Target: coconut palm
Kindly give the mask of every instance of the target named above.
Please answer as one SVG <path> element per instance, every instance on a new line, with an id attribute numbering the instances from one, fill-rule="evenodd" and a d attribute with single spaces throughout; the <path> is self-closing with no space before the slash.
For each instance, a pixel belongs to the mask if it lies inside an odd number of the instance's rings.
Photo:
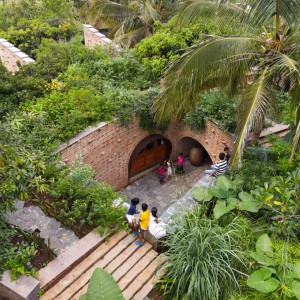
<path id="1" fill-rule="evenodd" d="M 227 16 L 218 20 L 231 22 L 230 14 L 225 13 L 229 11 L 234 18 L 240 17 L 241 25 L 246 25 L 252 28 L 259 35 L 249 34 L 241 36 L 208 36 L 193 46 L 167 69 L 161 83 L 162 91 L 154 103 L 154 109 L 156 113 L 156 118 L 159 122 L 164 120 L 178 120 L 189 110 L 193 107 L 200 92 L 208 91 L 214 88 L 227 88 L 234 93 L 239 89 L 243 89 L 243 98 L 238 108 L 238 124 L 236 132 L 237 137 L 234 153 L 231 160 L 232 166 L 240 166 L 242 153 L 248 134 L 261 130 L 267 108 L 274 107 L 275 103 L 275 97 L 274 90 L 285 89 L 289 91 L 292 97 L 291 105 L 295 107 L 295 119 L 296 129 L 292 146 L 291 160 L 293 158 L 299 141 L 300 129 L 300 72 L 299 68 L 300 58 L 300 0 L 251 0 L 239 7 L 226 3 L 221 6 L 220 15 Z M 187 23 L 194 22 L 201 14 L 203 5 L 208 11 L 208 6 L 200 0 L 188 0 L 183 6 L 179 16 L 180 23 Z M 262 34 L 258 31 L 265 26 L 269 26 L 272 32 Z M 252 77 L 249 83 L 249 73 Z"/>
<path id="2" fill-rule="evenodd" d="M 153 24 L 156 20 L 160 20 L 161 17 L 159 12 L 161 8 L 161 1 L 149 0 L 92 0 L 88 2 L 84 8 L 87 12 L 88 16 L 92 21 L 95 24 L 103 22 L 108 25 L 111 35 L 115 37 L 121 44 L 125 44 L 131 46 L 146 36 L 151 34 Z"/>

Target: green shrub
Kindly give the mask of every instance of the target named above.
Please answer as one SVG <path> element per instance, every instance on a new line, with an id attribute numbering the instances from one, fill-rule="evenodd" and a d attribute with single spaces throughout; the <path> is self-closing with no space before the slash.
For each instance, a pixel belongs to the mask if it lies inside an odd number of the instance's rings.
<path id="1" fill-rule="evenodd" d="M 294 240 L 289 240 L 276 242 L 272 240 L 265 234 L 260 236 L 256 243 L 256 251 L 251 253 L 250 256 L 256 261 L 256 265 L 260 268 L 251 273 L 247 281 L 248 286 L 258 291 L 263 295 L 269 295 L 268 299 L 283 299 L 281 300 L 300 298 L 300 267 L 299 258 L 300 260 L 299 242 Z"/>
<path id="2" fill-rule="evenodd" d="M 220 92 L 211 92 L 213 93 L 202 94 L 194 109 L 186 115 L 185 122 L 189 125 L 192 130 L 200 130 L 204 129 L 205 124 L 207 120 L 215 120 L 220 128 L 226 131 L 230 132 L 234 132 L 236 127 L 236 100 L 228 97 L 224 93 Z"/>
<path id="3" fill-rule="evenodd" d="M 243 267 L 243 254 L 239 245 L 243 235 L 246 231 L 239 224 L 238 219 L 235 219 L 224 227 L 220 226 L 217 221 L 205 218 L 201 210 L 197 209 L 192 213 L 186 213 L 172 223 L 174 227 L 174 231 L 169 233 L 166 243 L 167 248 L 166 257 L 166 272 L 162 285 L 163 290 L 168 294 L 176 296 L 172 299 L 226 299 L 230 291 L 239 287 L 238 280 L 240 271 Z"/>
<path id="4" fill-rule="evenodd" d="M 122 206 L 114 207 L 113 201 L 119 197 L 118 193 L 114 192 L 112 188 L 107 184 L 98 182 L 93 179 L 94 174 L 90 166 L 86 165 L 79 165 L 73 167 L 71 166 L 63 169 L 58 180 L 51 185 L 50 190 L 51 196 L 60 199 L 53 203 L 52 203 L 55 215 L 63 223 L 71 227 L 76 224 L 81 228 L 84 224 L 88 224 L 93 227 L 99 226 L 103 229 L 111 228 L 113 226 L 118 229 L 118 228 L 122 227 L 125 211 Z"/>

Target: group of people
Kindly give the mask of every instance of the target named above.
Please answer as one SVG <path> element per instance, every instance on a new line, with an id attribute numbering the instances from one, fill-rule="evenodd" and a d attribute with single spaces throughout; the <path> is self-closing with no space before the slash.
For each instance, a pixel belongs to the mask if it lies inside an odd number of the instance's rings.
<path id="1" fill-rule="evenodd" d="M 142 212 L 141 212 L 136 208 L 140 201 L 139 198 L 134 198 L 131 200 L 131 204 L 127 213 L 126 216 L 129 226 L 133 232 L 134 237 L 138 236 L 139 240 L 135 242 L 137 246 L 142 246 L 145 242 L 145 236 L 147 229 L 155 238 L 159 239 L 167 234 L 163 225 L 159 220 L 157 216 L 158 211 L 156 207 L 152 207 L 151 214 L 146 203 L 141 204 Z M 139 218 L 137 218 L 137 214 L 140 214 Z"/>
<path id="2" fill-rule="evenodd" d="M 225 147 L 223 153 L 222 151 L 219 155 L 220 162 L 219 160 L 216 164 L 212 165 L 211 166 L 209 170 L 205 170 L 204 173 L 211 177 L 211 176 L 216 177 L 225 173 L 228 167 L 229 160 L 231 155 L 230 156 L 230 151 L 229 147 Z"/>
<path id="3" fill-rule="evenodd" d="M 158 169 L 157 172 L 159 179 L 160 183 L 163 184 L 165 180 L 166 176 L 166 173 L 168 178 L 172 177 L 174 170 L 173 162 L 172 161 L 170 157 L 168 160 L 165 160 L 161 163 L 160 164 Z M 176 168 L 176 173 L 181 175 L 182 174 L 184 173 L 183 164 L 184 166 L 184 158 L 183 153 L 180 153 L 177 159 Z"/>
<path id="4" fill-rule="evenodd" d="M 165 227 L 163 225 L 160 221 L 157 216 L 157 208 L 152 206 L 151 213 L 146 202 L 141 205 L 142 210 L 141 212 L 136 208 L 140 201 L 139 198 L 132 198 L 130 207 L 126 215 L 130 229 L 131 227 L 134 237 L 138 236 L 139 240 L 135 242 L 138 246 L 142 246 L 145 242 L 145 235 L 147 230 L 156 238 L 158 239 L 166 235 Z M 228 167 L 228 163 L 230 158 L 230 150 L 228 147 L 224 147 L 224 152 L 219 153 L 219 157 L 220 161 L 215 164 L 211 166 L 209 170 L 205 170 L 205 174 L 216 177 L 225 173 Z M 160 165 L 157 171 L 161 185 L 164 181 L 167 173 L 169 179 L 173 174 L 173 163 L 171 159 L 167 160 L 164 160 Z M 183 166 L 184 162 L 184 158 L 183 153 L 180 153 L 177 159 L 176 168 L 176 173 L 180 174 L 184 173 Z M 138 219 L 138 214 L 140 214 Z"/>

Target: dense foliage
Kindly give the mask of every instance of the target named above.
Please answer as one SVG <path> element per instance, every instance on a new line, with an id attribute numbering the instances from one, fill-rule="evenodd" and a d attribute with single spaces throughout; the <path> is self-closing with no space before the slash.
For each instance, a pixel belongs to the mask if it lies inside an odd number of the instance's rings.
<path id="1" fill-rule="evenodd" d="M 33 0 L 23 0 L 21 1 L 9 1 L 6 3 L 1 4 L 0 17 L 0 37 L 6 39 L 16 47 L 33 58 L 35 58 L 35 51 L 39 46 L 44 38 L 52 38 L 56 40 L 69 40 L 79 29 L 80 23 L 76 23 L 76 14 L 72 2 L 61 0 L 56 0 L 52 1 L 46 0 L 39 1 Z"/>
<path id="2" fill-rule="evenodd" d="M 74 224 L 78 224 L 80 229 L 85 224 L 89 224 L 92 228 L 100 226 L 103 230 L 112 226 L 116 229 L 122 226 L 122 222 L 125 212 L 123 206 L 114 207 L 114 202 L 119 196 L 110 186 L 104 183 L 100 183 L 93 179 L 94 174 L 90 166 L 81 165 L 63 168 L 59 175 L 59 179 L 50 185 L 50 195 L 58 200 L 50 202 L 46 201 L 42 202 L 44 208 L 48 210 L 52 210 L 55 217 L 65 224 L 72 228 Z"/>
<path id="3" fill-rule="evenodd" d="M 188 113 L 185 118 L 185 121 L 189 126 L 192 130 L 200 130 L 204 129 L 206 122 L 210 120 L 216 121 L 219 127 L 225 131 L 230 132 L 235 132 L 237 122 L 236 117 L 236 106 L 237 102 L 235 99 L 229 98 L 226 94 L 219 92 L 213 92 L 211 93 L 201 95 L 200 100 L 196 104 L 194 110 Z"/>
<path id="4" fill-rule="evenodd" d="M 224 35 L 231 34 L 236 34 L 241 32 L 241 28 L 233 26 L 234 24 L 224 26 L 213 21 L 213 19 L 209 17 L 202 17 L 194 24 L 182 27 L 178 26 L 178 20 L 172 18 L 168 23 L 164 24 L 159 21 L 155 21 L 154 34 L 144 39 L 135 46 L 135 56 L 137 60 L 150 70 L 154 78 L 160 77 L 168 63 L 176 60 L 194 43 L 202 39 L 208 34 Z"/>

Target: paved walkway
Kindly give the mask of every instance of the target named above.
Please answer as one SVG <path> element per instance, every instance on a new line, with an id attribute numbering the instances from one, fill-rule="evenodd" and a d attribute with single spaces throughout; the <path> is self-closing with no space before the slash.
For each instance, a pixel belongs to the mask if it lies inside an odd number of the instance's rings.
<path id="1" fill-rule="evenodd" d="M 156 170 L 145 176 L 139 179 L 132 184 L 128 186 L 124 189 L 120 191 L 120 195 L 126 195 L 128 199 L 127 202 L 130 203 L 131 199 L 135 197 L 138 197 L 142 203 L 147 203 L 150 209 L 155 206 L 158 210 L 159 214 L 162 214 L 171 204 L 175 202 L 180 198 L 204 175 L 203 171 L 208 168 L 210 164 L 207 161 L 198 167 L 191 165 L 189 161 L 186 161 L 184 169 L 186 173 L 183 175 L 175 175 L 170 179 L 161 185 L 156 174 Z"/>
<path id="2" fill-rule="evenodd" d="M 6 214 L 6 221 L 10 224 L 18 226 L 24 230 L 33 232 L 36 228 L 40 230 L 40 236 L 45 239 L 46 244 L 50 239 L 50 246 L 54 251 L 57 255 L 62 252 L 69 247 L 76 241 L 78 241 L 78 237 L 71 230 L 66 228 L 58 221 L 45 215 L 43 211 L 39 207 L 35 206 L 24 207 L 24 201 L 19 201 L 15 201 L 15 206 L 17 210 L 14 212 Z"/>

